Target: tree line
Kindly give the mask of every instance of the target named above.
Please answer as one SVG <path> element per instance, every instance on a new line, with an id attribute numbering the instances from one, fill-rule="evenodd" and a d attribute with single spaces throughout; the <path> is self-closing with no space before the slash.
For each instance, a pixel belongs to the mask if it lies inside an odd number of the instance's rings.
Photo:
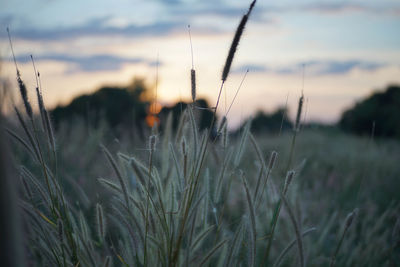
<path id="1" fill-rule="evenodd" d="M 212 109 L 206 99 L 200 99 L 193 103 L 178 102 L 171 106 L 166 106 L 154 111 L 148 87 L 142 79 L 136 79 L 127 86 L 104 86 L 92 94 L 76 97 L 69 105 L 56 107 L 51 113 L 55 126 L 58 127 L 62 124 L 73 124 L 74 121 L 83 120 L 88 127 L 98 127 L 102 124 L 106 124 L 114 131 L 133 131 L 142 132 L 155 121 L 159 122 L 161 129 L 169 113 L 172 113 L 173 128 L 177 127 L 179 117 L 190 103 L 195 109 L 200 129 L 204 129 L 209 126 L 212 118 Z M 400 138 L 400 85 L 390 85 L 384 90 L 373 94 L 359 101 L 345 111 L 335 126 L 347 132 L 359 135 L 369 135 L 373 132 L 374 136 L 383 137 Z M 288 116 L 288 110 L 283 106 L 271 113 L 259 111 L 252 117 L 252 133 L 275 133 L 287 130 L 292 128 L 292 123 Z M 148 120 L 153 118 L 157 120 Z"/>

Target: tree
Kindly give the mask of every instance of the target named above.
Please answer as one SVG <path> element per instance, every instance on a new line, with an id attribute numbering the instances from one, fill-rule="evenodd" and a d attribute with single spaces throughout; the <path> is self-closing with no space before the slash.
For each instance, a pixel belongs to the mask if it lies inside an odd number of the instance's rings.
<path id="1" fill-rule="evenodd" d="M 199 130 L 203 130 L 210 127 L 213 115 L 213 112 L 205 99 L 198 99 L 194 104 L 194 114 L 196 118 L 199 128 Z M 179 102 L 170 107 L 163 107 L 160 112 L 161 124 L 161 128 L 163 125 L 163 121 L 165 121 L 169 113 L 172 113 L 173 121 L 173 129 L 177 129 L 179 119 L 183 112 L 188 106 L 188 104 L 184 102 Z M 188 108 L 191 108 L 190 104 Z"/>
<path id="2" fill-rule="evenodd" d="M 67 122 L 71 123 L 75 118 L 84 119 L 87 125 L 93 127 L 98 127 L 101 123 L 106 122 L 113 130 L 120 126 L 128 127 L 131 129 L 134 127 L 141 129 L 146 115 L 146 108 L 148 104 L 146 100 L 145 93 L 147 89 L 143 79 L 134 79 L 132 83 L 126 87 L 107 86 L 102 88 L 90 95 L 83 95 L 76 98 L 67 106 L 55 108 L 51 113 L 53 119 L 56 127 L 63 122 Z"/>
<path id="3" fill-rule="evenodd" d="M 258 134 L 267 132 L 270 133 L 278 133 L 282 126 L 282 131 L 293 128 L 292 124 L 287 116 L 288 112 L 285 108 L 281 107 L 276 110 L 272 113 L 269 114 L 262 111 L 258 111 L 252 120 L 251 129 L 252 133 Z M 244 122 L 239 129 L 243 128 L 246 122 Z"/>
<path id="4" fill-rule="evenodd" d="M 346 131 L 361 135 L 368 135 L 371 133 L 373 122 L 375 122 L 375 127 L 374 132 L 375 136 L 386 137 L 400 138 L 400 86 L 396 85 L 391 85 L 383 92 L 378 92 L 373 94 L 360 102 L 356 103 L 354 106 L 343 113 L 339 123 L 340 128 Z"/>

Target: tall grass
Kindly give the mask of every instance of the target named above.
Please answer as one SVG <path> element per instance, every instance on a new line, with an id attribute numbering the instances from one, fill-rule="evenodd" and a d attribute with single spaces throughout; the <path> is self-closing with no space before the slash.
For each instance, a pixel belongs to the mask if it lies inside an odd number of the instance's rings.
<path id="1" fill-rule="evenodd" d="M 109 171 L 96 180 L 106 191 L 103 196 L 90 199 L 78 183 L 73 183 L 78 198 L 71 197 L 65 188 L 65 180 L 69 180 L 67 173 L 58 170 L 59 151 L 51 124 L 51 120 L 43 102 L 40 85 L 36 89 L 40 118 L 36 118 L 29 108 L 30 104 L 17 64 L 17 79 L 26 113 L 26 117 L 15 107 L 16 114 L 22 131 L 6 129 L 9 135 L 25 149 L 30 158 L 29 166 L 20 166 L 21 186 L 19 204 L 24 212 L 26 239 L 26 259 L 34 266 L 237 266 L 323 265 L 346 265 L 365 261 L 356 257 L 376 247 L 371 244 L 377 236 L 385 248 L 389 232 L 384 229 L 399 206 L 394 204 L 378 218 L 353 222 L 353 215 L 347 218 L 343 230 L 337 234 L 337 243 L 331 235 L 340 225 L 341 220 L 326 210 L 321 210 L 322 223 L 303 218 L 301 203 L 306 203 L 307 195 L 298 195 L 302 169 L 296 156 L 296 149 L 303 103 L 303 95 L 299 100 L 296 123 L 290 140 L 284 139 L 287 145 L 280 151 L 266 154 L 251 132 L 251 120 L 247 123 L 238 140 L 228 138 L 227 119 L 223 118 L 218 131 L 221 142 L 212 137 L 221 90 L 228 76 L 234 55 L 248 19 L 255 4 L 254 0 L 239 24 L 223 70 L 222 81 L 211 124 L 208 130 L 200 132 L 197 126 L 195 113 L 200 111 L 190 106 L 183 113 L 175 133 L 172 128 L 172 118 L 168 119 L 163 134 L 159 134 L 157 127 L 152 130 L 146 150 L 140 153 L 114 152 L 101 144 L 105 162 L 109 162 Z M 390 231 L 393 241 L 382 258 L 375 258 L 371 263 L 395 261 L 398 244 L 398 222 L 394 230 Z M 195 103 L 195 73 L 192 65 L 191 76 L 192 99 Z M 360 231 L 356 232 L 349 226 L 358 223 Z M 353 243 L 362 243 L 355 247 L 359 252 L 352 251 Z M 43 131 L 38 130 L 41 121 Z M 312 236 L 315 243 L 308 242 Z M 315 228 L 313 223 L 321 223 Z M 79 158 L 85 155 L 75 155 Z M 365 238 L 365 242 L 358 241 Z"/>

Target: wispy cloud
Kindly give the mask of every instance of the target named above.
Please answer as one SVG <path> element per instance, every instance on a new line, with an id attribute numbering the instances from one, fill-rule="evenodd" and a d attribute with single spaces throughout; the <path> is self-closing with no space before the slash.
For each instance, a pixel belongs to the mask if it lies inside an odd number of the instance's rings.
<path id="1" fill-rule="evenodd" d="M 10 25 L 14 19 L 14 16 L 13 16 L 9 14 L 5 14 L 7 15 L 0 16 L 0 25 Z"/>
<path id="2" fill-rule="evenodd" d="M 344 13 L 367 13 L 377 15 L 385 15 L 400 16 L 400 4 L 376 3 L 372 3 L 356 1 L 323 1 L 325 2 L 317 1 L 310 1 L 309 3 L 303 4 L 297 3 L 293 4 L 277 5 L 272 5 L 266 4 L 261 7 L 262 12 L 270 14 L 277 14 L 290 12 L 294 13 L 303 12 L 309 12 L 314 13 L 336 15 L 340 15 Z"/>
<path id="3" fill-rule="evenodd" d="M 346 74 L 356 69 L 364 71 L 376 71 L 380 69 L 389 65 L 387 63 L 357 60 L 338 61 L 336 60 L 311 60 L 305 62 L 282 66 L 274 67 L 258 64 L 247 64 L 237 67 L 233 71 L 237 73 L 241 73 L 249 69 L 250 72 L 258 72 L 271 73 L 279 75 L 290 75 L 297 74 L 301 73 L 302 67 L 305 67 L 308 75 L 318 76 L 331 75 L 341 75 Z"/>
<path id="4" fill-rule="evenodd" d="M 373 1 L 356 1 L 352 0 L 346 1 L 340 1 L 332 0 L 328 1 L 304 1 L 307 3 L 298 3 L 297 1 L 293 1 L 294 3 L 290 3 L 285 2 L 282 4 L 278 3 L 272 5 L 266 2 L 258 2 L 256 11 L 260 13 L 271 13 L 294 12 L 312 12 L 336 14 L 347 12 L 359 12 L 379 14 L 387 14 L 398 15 L 400 10 L 400 4 L 388 3 L 377 3 Z M 243 14 L 248 3 L 243 2 L 240 6 L 232 4 L 228 1 L 206 0 L 196 2 L 181 0 L 158 0 L 158 2 L 166 7 L 169 12 L 174 13 L 180 13 L 184 10 L 184 14 L 213 14 L 223 16 L 237 16 Z"/>
<path id="5" fill-rule="evenodd" d="M 311 69 L 311 73 L 315 75 L 334 75 L 345 74 L 357 69 L 365 71 L 375 71 L 383 67 L 387 66 L 387 64 L 379 62 L 375 62 L 358 60 L 348 60 L 346 61 L 314 61 L 306 62 L 305 65 L 306 67 Z"/>
<path id="6" fill-rule="evenodd" d="M 329 14 L 337 14 L 353 12 L 358 12 L 378 14 L 391 15 L 399 15 L 400 5 L 373 5 L 365 3 L 348 1 L 349 2 L 336 2 L 333 1 L 329 2 L 316 2 L 305 5 L 299 8 L 308 11 Z"/>
<path id="7" fill-rule="evenodd" d="M 245 73 L 247 70 L 251 73 L 255 73 L 266 72 L 270 70 L 264 65 L 258 64 L 245 64 L 233 69 L 232 72 L 233 73 Z"/>
<path id="8" fill-rule="evenodd" d="M 129 17 L 121 17 L 117 14 L 111 12 L 107 15 L 103 17 L 98 17 L 88 16 L 85 22 L 79 25 L 71 25 L 62 27 L 49 25 L 45 27 L 29 27 L 29 19 L 36 19 L 36 18 L 7 13 L 0 14 L 0 23 L 4 25 L 8 25 L 12 28 L 13 25 L 23 25 L 23 27 L 14 28 L 12 32 L 14 37 L 27 40 L 39 41 L 54 40 L 66 40 L 83 37 L 104 36 L 123 36 L 133 38 L 139 38 L 145 36 L 164 36 L 178 31 L 182 32 L 186 30 L 186 25 L 195 20 L 209 16 L 215 16 L 221 19 L 216 19 L 215 23 L 207 23 L 204 27 L 197 25 L 196 29 L 201 32 L 216 33 L 224 32 L 224 28 L 217 22 L 224 19 L 238 19 L 243 15 L 247 8 L 247 2 L 239 5 L 224 1 L 206 0 L 197 2 L 180 0 L 159 0 L 155 1 L 164 13 L 151 19 L 146 24 L 130 21 L 129 23 Z M 305 4 L 296 3 L 292 4 L 277 4 L 271 5 L 267 3 L 257 3 L 257 7 L 251 19 L 255 22 L 261 22 L 264 24 L 273 21 L 275 17 L 287 12 L 300 13 L 308 12 L 324 14 L 339 15 L 346 12 L 356 12 L 400 16 L 400 4 L 379 4 L 367 2 L 345 1 L 347 2 L 327 1 L 313 1 Z M 127 19 L 128 22 L 122 26 L 116 26 L 110 23 L 113 19 L 122 19 Z M 0 38 L 5 39 L 7 34 L 3 31 L 0 31 Z"/>
<path id="9" fill-rule="evenodd" d="M 171 33 L 178 27 L 182 27 L 181 24 L 174 22 L 159 22 L 147 25 L 131 25 L 124 27 L 106 26 L 101 24 L 96 24 L 91 21 L 86 24 L 79 26 L 59 28 L 43 29 L 17 29 L 12 32 L 14 37 L 29 40 L 59 40 L 72 39 L 80 37 L 107 36 L 117 36 L 119 35 L 131 37 L 142 37 L 148 35 L 165 35 Z M 0 37 L 5 38 L 6 36 L 3 32 Z"/>
<path id="10" fill-rule="evenodd" d="M 93 19 L 79 26 L 75 26 L 56 28 L 49 28 L 45 29 L 41 28 L 32 28 L 12 29 L 12 34 L 14 38 L 33 41 L 56 41 L 71 40 L 83 37 L 97 37 L 108 36 L 106 37 L 121 36 L 131 38 L 140 38 L 148 36 L 165 36 L 177 32 L 186 32 L 188 23 L 187 21 L 169 21 L 155 22 L 150 24 L 142 25 L 131 24 L 124 26 L 120 26 L 108 25 L 107 22 L 113 18 L 110 17 Z M 198 26 L 194 29 L 199 32 L 206 32 L 210 34 L 217 34 L 223 32 L 223 29 L 217 26 L 208 25 L 206 26 Z M 8 37 L 5 32 L 0 32 L 0 39 L 4 39 Z"/>
<path id="11" fill-rule="evenodd" d="M 53 61 L 65 63 L 69 64 L 69 68 L 67 69 L 67 73 L 72 73 L 84 71 L 85 72 L 108 71 L 113 71 L 120 70 L 124 64 L 136 64 L 143 63 L 152 66 L 156 65 L 158 63 L 156 61 L 144 59 L 139 57 L 131 58 L 120 57 L 111 55 L 102 55 L 80 56 L 76 56 L 64 54 L 50 54 L 46 55 L 40 55 L 34 57 L 36 61 Z M 22 63 L 26 63 L 30 61 L 30 56 L 28 55 L 17 56 L 17 61 Z"/>
<path id="12" fill-rule="evenodd" d="M 176 15 L 183 16 L 187 18 L 194 16 L 213 15 L 217 15 L 223 17 L 239 17 L 244 14 L 247 10 L 250 0 L 247 4 L 244 0 L 240 6 L 230 4 L 230 2 L 217 0 L 205 0 L 193 2 L 194 1 L 174 0 L 157 0 L 164 8 L 169 14 L 176 16 Z"/>
<path id="13" fill-rule="evenodd" d="M 26 40 L 37 41 L 58 41 L 69 40 L 84 37 L 109 36 L 122 36 L 132 38 L 140 38 L 144 36 L 165 36 L 175 32 L 186 32 L 186 26 L 193 21 L 203 19 L 208 16 L 216 16 L 215 23 L 198 24 L 193 30 L 200 32 L 206 32 L 210 34 L 218 34 L 226 31 L 225 27 L 220 25 L 224 23 L 224 19 L 239 19 L 247 10 L 247 5 L 241 6 L 233 6 L 228 3 L 217 1 L 204 1 L 197 3 L 190 3 L 186 1 L 176 0 L 171 0 L 165 1 L 158 1 L 162 9 L 163 15 L 156 16 L 145 23 L 134 21 L 128 17 L 120 16 L 111 12 L 107 15 L 98 17 L 88 16 L 84 22 L 78 25 L 68 23 L 63 26 L 55 25 L 57 26 L 49 25 L 45 27 L 39 27 L 34 23 L 29 23 L 29 19 L 34 19 L 31 17 L 25 17 L 17 14 L 9 15 L 0 13 L 0 22 L 11 27 L 13 37 Z M 259 21 L 268 22 L 262 15 L 262 10 L 260 6 L 252 17 L 252 21 Z M 119 19 L 126 22 L 122 25 L 115 26 L 112 22 Z M 0 39 L 4 39 L 7 37 L 5 31 L 0 31 Z"/>

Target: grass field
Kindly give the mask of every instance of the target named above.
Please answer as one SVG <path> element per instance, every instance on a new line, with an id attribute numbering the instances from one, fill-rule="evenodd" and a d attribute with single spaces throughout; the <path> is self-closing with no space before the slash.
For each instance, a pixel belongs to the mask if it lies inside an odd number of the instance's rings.
<path id="1" fill-rule="evenodd" d="M 196 76 L 194 68 L 190 71 L 193 102 L 181 115 L 177 130 L 173 129 L 171 115 L 163 122 L 162 131 L 156 125 L 145 134 L 145 139 L 135 135 L 114 136 L 108 127 L 90 128 L 78 121 L 54 132 L 49 114 L 44 105 L 39 82 L 36 89 L 38 114 L 34 113 L 17 66 L 17 79 L 24 108 L 15 108 L 18 123 L 6 123 L 6 130 L 13 143 L 11 156 L 4 150 L 1 155 L 7 160 L 14 159 L 17 174 L 13 176 L 4 170 L 4 176 L 18 182 L 18 195 L 16 202 L 22 210 L 21 228 L 13 227 L 18 231 L 7 240 L 24 255 L 19 259 L 29 266 L 333 266 L 400 266 L 400 250 L 400 146 L 399 141 L 347 135 L 333 128 L 313 128 L 301 124 L 303 95 L 300 99 L 293 129 L 278 135 L 251 135 L 251 119 L 244 126 L 238 135 L 230 136 L 227 125 L 217 119 L 217 110 L 224 83 L 228 78 L 233 58 L 248 18 L 254 6 L 254 0 L 238 26 L 222 73 L 221 86 L 209 128 L 199 132 L 197 117 L 202 110 L 196 108 Z M 5 222 L 11 221 L 11 215 L 1 219 Z M 4 252 L 13 251 L 10 246 Z"/>
<path id="2" fill-rule="evenodd" d="M 311 231 L 302 238 L 303 261 L 308 266 L 325 266 L 330 264 L 345 227 L 346 216 L 356 209 L 356 215 L 347 230 L 337 254 L 336 261 L 337 266 L 396 266 L 399 259 L 398 255 L 399 173 L 400 144 L 394 140 L 373 140 L 344 134 L 337 130 L 311 129 L 305 127 L 298 133 L 293 155 L 292 169 L 296 171 L 285 198 L 290 206 L 299 231 Z M 206 261 L 211 266 L 225 263 L 233 242 L 240 242 L 235 249 L 228 265 L 250 265 L 275 264 L 280 254 L 291 242 L 296 240 L 296 233 L 286 206 L 282 206 L 268 260 L 263 263 L 275 210 L 281 198 L 279 193 L 284 186 L 292 135 L 289 131 L 280 136 L 274 135 L 252 136 L 243 132 L 241 137 L 232 138 L 228 146 L 224 146 L 222 139 L 209 146 L 204 171 L 200 173 L 199 188 L 194 218 L 188 223 L 192 228 L 184 228 L 184 238 L 176 265 L 194 265 L 205 264 L 202 259 L 212 246 L 224 242 Z M 77 126 L 67 131 L 57 133 L 58 153 L 58 172 L 65 200 L 75 223 L 74 236 L 82 247 L 78 255 L 83 266 L 98 266 L 106 260 L 108 254 L 115 266 L 143 264 L 143 251 L 137 246 L 143 245 L 135 237 L 135 233 L 145 233 L 145 222 L 133 222 L 127 212 L 118 177 L 98 144 L 104 143 L 113 158 L 118 158 L 116 165 L 132 199 L 129 205 L 142 201 L 142 206 L 132 206 L 139 221 L 144 216 L 146 197 L 138 192 L 139 176 L 146 177 L 151 149 L 139 139 L 122 138 L 118 140 L 105 135 L 106 129 L 92 129 L 87 136 L 87 128 Z M 163 220 L 157 217 L 161 209 L 178 209 L 176 214 L 164 210 L 168 227 L 177 231 L 183 215 L 178 212 L 185 191 L 178 183 L 184 172 L 184 154 L 180 143 L 167 133 L 160 133 L 157 137 L 152 157 L 155 179 L 153 197 L 160 196 L 159 201 L 166 206 L 155 203 L 148 208 L 154 229 L 149 226 L 148 265 L 168 265 L 168 255 L 163 262 L 160 250 L 169 248 L 167 244 L 158 244 L 157 240 L 166 242 L 166 234 L 160 228 Z M 25 191 L 26 205 L 35 205 L 47 217 L 35 216 L 44 229 L 38 230 L 35 224 L 27 224 L 30 253 L 29 259 L 41 265 L 47 262 L 63 265 L 54 258 L 62 259 L 61 247 L 70 252 L 66 240 L 59 241 L 56 221 L 40 195 L 34 196 L 34 201 L 29 201 L 29 196 Z M 269 156 L 273 150 L 277 152 L 275 164 L 271 170 L 265 191 L 259 203 L 255 193 L 263 163 L 268 174 Z M 194 163 L 193 132 L 188 119 L 182 135 L 185 139 L 188 171 Z M 16 146 L 15 151 L 20 162 L 37 174 L 38 183 L 44 182 L 40 175 L 40 166 L 28 157 L 21 146 Z M 254 247 L 250 246 L 251 238 L 251 215 L 241 176 L 246 179 L 255 215 L 256 242 Z M 283 266 L 299 265 L 299 249 L 295 243 L 279 263 Z M 105 231 L 104 236 L 99 240 L 98 203 L 102 209 Z M 190 251 L 187 247 L 192 230 L 194 237 L 206 234 Z M 55 236 L 50 240 L 34 241 L 42 231 Z M 256 144 L 251 140 L 256 140 L 264 162 L 257 156 Z M 42 252 L 52 247 L 56 256 Z M 138 165 L 126 160 L 131 156 Z M 66 260 L 66 265 L 71 264 L 70 254 Z M 171 237 L 173 243 L 179 237 Z M 256 251 L 252 260 L 252 248 Z"/>

